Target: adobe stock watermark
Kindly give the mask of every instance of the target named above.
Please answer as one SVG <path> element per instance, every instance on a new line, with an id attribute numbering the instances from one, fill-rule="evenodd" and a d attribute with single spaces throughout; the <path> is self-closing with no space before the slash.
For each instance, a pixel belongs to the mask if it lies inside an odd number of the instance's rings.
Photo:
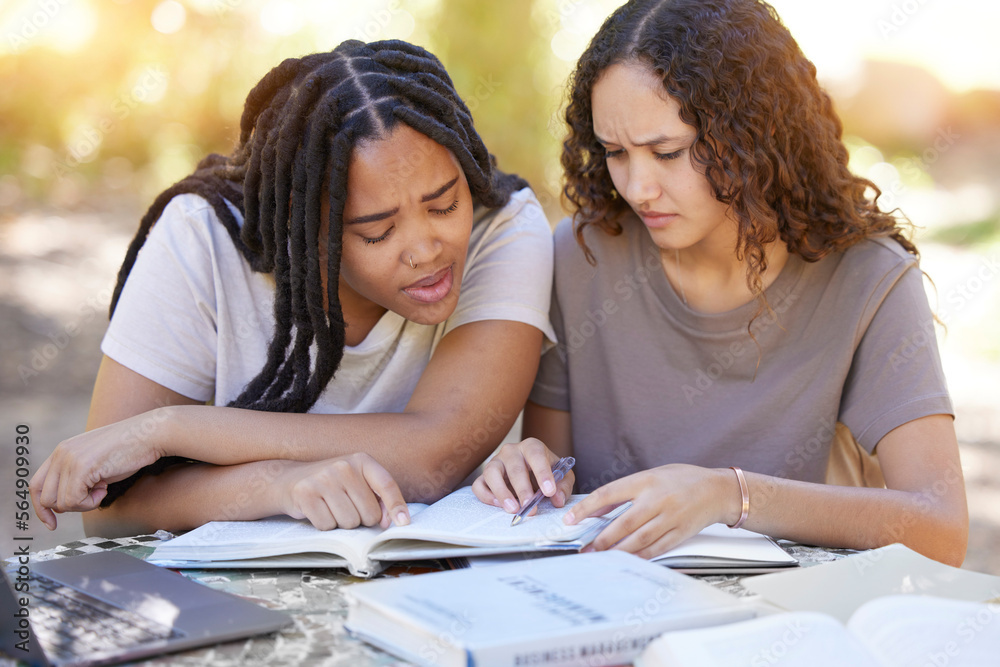
<path id="1" fill-rule="evenodd" d="M 829 457 L 830 445 L 834 438 L 836 430 L 836 422 L 828 417 L 820 417 L 819 426 L 814 435 L 804 442 L 796 443 L 792 450 L 786 454 L 784 461 L 789 466 L 791 472 L 799 472 L 810 462 L 815 460 L 817 456 Z M 782 474 L 781 477 L 788 477 L 788 474 Z"/>
<path id="2" fill-rule="evenodd" d="M 991 256 L 982 258 L 978 265 L 949 290 L 945 296 L 945 302 L 954 307 L 943 311 L 938 315 L 941 323 L 947 325 L 956 314 L 960 313 L 989 287 L 1000 272 L 1000 255 L 995 253 Z M 920 323 L 915 331 L 903 336 L 889 357 L 889 363 L 892 370 L 897 371 L 919 356 L 929 347 L 937 344 L 934 319 L 928 319 Z"/>
<path id="3" fill-rule="evenodd" d="M 995 636 L 1000 636 L 1000 631 L 997 627 L 1000 615 L 1000 603 L 994 601 L 1000 599 L 1000 589 L 994 589 L 989 594 L 993 601 L 985 603 L 978 609 L 965 615 L 955 627 L 953 632 L 955 639 L 948 640 L 937 650 L 928 651 L 925 655 L 925 660 L 922 664 L 933 667 L 947 667 L 954 663 L 965 665 L 975 663 L 967 661 L 963 654 L 964 650 L 968 656 L 970 649 L 977 639 L 985 633 L 990 632 Z M 980 650 L 974 652 L 973 657 L 986 658 L 985 653 Z"/>
<path id="4" fill-rule="evenodd" d="M 451 490 L 452 484 L 450 480 L 461 474 L 465 475 L 487 456 L 509 430 L 517 416 L 496 408 L 490 408 L 484 421 L 479 425 L 467 431 L 461 438 L 454 449 L 452 456 L 443 463 L 439 469 L 427 472 L 418 489 L 419 495 L 424 498 L 435 498 L 440 496 L 442 491 Z"/>
<path id="5" fill-rule="evenodd" d="M 994 279 L 1000 272 L 1000 254 L 995 252 L 989 257 L 984 257 L 977 267 L 966 276 L 964 280 L 949 290 L 946 296 L 946 302 L 954 306 L 953 310 L 948 311 L 940 317 L 945 324 L 952 315 L 961 311 L 979 295 Z"/>
<path id="6" fill-rule="evenodd" d="M 675 583 L 658 579 L 654 580 L 627 570 L 624 574 L 631 574 L 637 578 L 639 585 L 648 588 L 652 584 L 656 585 L 654 593 L 625 613 L 624 617 L 625 627 L 617 631 L 608 639 L 580 644 L 577 657 L 585 664 L 594 666 L 620 663 L 623 655 L 636 655 L 655 638 L 663 632 L 656 621 L 673 606 L 673 602 L 679 592 L 679 587 Z"/>
<path id="7" fill-rule="evenodd" d="M 25 387 L 35 378 L 51 369 L 60 355 L 67 349 L 72 341 L 83 331 L 84 327 L 98 316 L 107 312 L 113 293 L 114 285 L 106 285 L 82 301 L 77 311 L 77 315 L 46 335 L 46 341 L 33 347 L 23 362 L 18 364 L 17 373 Z M 103 275 L 105 271 L 95 258 L 87 257 L 81 264 L 76 274 L 81 276 L 96 275 Z"/>
<path id="8" fill-rule="evenodd" d="M 915 504 L 915 510 L 904 510 L 899 519 L 883 527 L 880 532 L 879 541 L 884 544 L 890 544 L 903 541 L 907 530 L 916 524 L 920 516 L 929 515 L 935 508 L 937 501 L 946 495 L 954 488 L 963 483 L 963 475 L 959 465 L 951 465 L 941 470 L 940 476 L 926 489 L 919 494 Z M 885 555 L 885 551 L 876 549 L 851 556 L 851 561 L 860 574 L 881 560 Z"/>
<path id="9" fill-rule="evenodd" d="M 931 0 L 904 0 L 901 2 L 893 3 L 890 9 L 888 16 L 877 20 L 876 25 L 883 39 L 887 40 L 909 23 L 912 18 L 917 14 L 922 7 L 928 4 Z"/>
<path id="10" fill-rule="evenodd" d="M 214 0 L 212 7 L 217 18 L 221 18 L 238 9 L 245 4 L 245 0 Z"/>
<path id="11" fill-rule="evenodd" d="M 910 177 L 917 178 L 923 175 L 924 171 L 939 160 L 943 154 L 949 151 L 962 136 L 953 131 L 951 125 L 946 128 L 939 128 L 931 145 L 922 152 L 918 158 L 908 161 L 901 167 L 901 171 Z M 897 199 L 909 190 L 900 178 L 896 178 L 881 194 L 879 198 L 879 207 L 883 210 L 892 211 L 896 206 Z"/>
<path id="12" fill-rule="evenodd" d="M 58 15 L 65 6 L 69 4 L 70 0 L 36 0 L 34 8 L 27 13 L 13 31 L 8 32 L 7 39 L 11 52 L 17 54 L 27 48 L 30 42 L 42 33 Z"/>
<path id="13" fill-rule="evenodd" d="M 143 70 L 132 87 L 125 93 L 115 98 L 110 105 L 111 116 L 103 118 L 95 125 L 81 125 L 67 147 L 65 157 L 54 164 L 57 177 L 64 177 L 83 164 L 93 161 L 97 157 L 98 151 L 107 136 L 113 132 L 129 117 L 136 107 L 152 97 L 166 85 L 168 80 L 168 71 L 162 65 L 151 65 Z"/>
<path id="14" fill-rule="evenodd" d="M 767 647 L 760 650 L 754 654 L 750 661 L 750 667 L 769 667 L 777 664 L 792 651 L 793 647 L 799 643 L 808 632 L 809 628 L 805 627 L 801 619 L 792 619 L 785 622 L 785 629 L 780 638 L 775 640 Z"/>
<path id="15" fill-rule="evenodd" d="M 830 446 L 836 435 L 837 423 L 827 416 L 819 417 L 817 427 L 812 436 L 803 442 L 797 444 L 786 454 L 784 459 L 785 467 L 768 476 L 780 479 L 791 479 L 793 472 L 801 471 L 804 467 L 819 460 L 826 462 L 830 455 Z M 778 492 L 778 484 L 764 484 L 754 488 L 753 506 L 760 508 L 766 507 Z"/>
<path id="16" fill-rule="evenodd" d="M 426 642 L 419 648 L 418 653 L 427 664 L 438 664 L 443 656 L 452 649 L 461 647 L 460 639 L 469 631 L 473 624 L 474 618 L 468 610 L 463 610 L 459 615 L 448 613 L 451 620 L 448 624 L 437 632 L 434 638 Z M 436 610 L 441 613 L 447 613 L 442 607 Z"/>
<path id="17" fill-rule="evenodd" d="M 727 371 L 731 369 L 748 351 L 756 352 L 758 348 L 750 342 L 733 341 L 727 348 L 714 351 L 712 355 L 714 360 L 705 367 L 696 369 L 693 382 L 682 384 L 682 390 L 689 405 L 694 405 L 695 399 L 703 397 Z M 798 294 L 787 290 L 777 295 L 770 309 L 757 316 L 750 324 L 751 340 L 760 339 L 773 325 L 779 325 L 779 316 L 789 310 L 799 298 Z"/>
<path id="18" fill-rule="evenodd" d="M 606 299 L 592 310 L 587 310 L 583 321 L 575 325 L 570 325 L 565 333 L 567 342 L 556 347 L 561 358 L 564 362 L 569 355 L 582 349 L 590 339 L 620 311 L 622 302 L 631 300 L 637 292 L 645 288 L 656 271 L 662 271 L 658 255 L 649 252 L 643 261 L 632 271 L 622 276 L 612 287 L 616 297 Z"/>
<path id="19" fill-rule="evenodd" d="M 356 27 L 354 33 L 354 38 L 364 42 L 376 41 L 380 36 L 388 27 L 396 16 L 402 13 L 409 13 L 402 9 L 400 0 L 390 0 L 387 4 L 385 8 L 373 11 L 369 16 L 368 20 L 361 25 Z"/>
<path id="20" fill-rule="evenodd" d="M 261 497 L 273 491 L 275 484 L 288 469 L 289 465 L 304 463 L 305 447 L 284 437 L 278 444 L 278 450 L 275 456 L 269 459 L 245 463 L 251 467 L 251 472 L 242 478 L 240 489 L 217 507 L 217 512 L 213 517 L 213 521 L 226 521 L 243 520 L 247 518 L 245 510 Z M 225 526 L 209 523 L 202 527 L 198 534 L 191 537 L 193 545 L 212 545 L 217 543 L 216 537 L 220 531 L 226 530 Z"/>
<path id="21" fill-rule="evenodd" d="M 584 4 L 588 0 L 559 0 L 555 5 L 545 9 L 544 16 L 547 22 L 552 26 L 557 26 L 561 25 L 563 20 L 569 17 L 576 12 L 580 5 Z"/>
<path id="22" fill-rule="evenodd" d="M 613 454 L 613 463 L 604 470 L 600 475 L 583 480 L 577 478 L 576 487 L 579 493 L 589 493 L 611 482 L 636 472 L 638 459 L 633 451 L 621 441 Z"/>

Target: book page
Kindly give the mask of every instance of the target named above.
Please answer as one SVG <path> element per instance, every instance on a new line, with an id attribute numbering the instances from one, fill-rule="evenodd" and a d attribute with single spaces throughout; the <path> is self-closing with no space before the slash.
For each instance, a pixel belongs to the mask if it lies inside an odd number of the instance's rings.
<path id="1" fill-rule="evenodd" d="M 595 523 L 601 523 L 601 518 L 588 518 L 573 526 L 562 524 L 562 516 L 585 495 L 572 495 L 563 508 L 554 508 L 547 499 L 537 505 L 537 513 L 527 518 L 516 526 L 511 527 L 512 515 L 499 508 L 484 504 L 476 498 L 470 487 L 463 487 L 435 503 L 413 518 L 409 526 L 394 526 L 386 530 L 376 541 L 383 543 L 395 539 L 412 539 L 470 546 L 503 546 L 532 545 L 541 546 L 554 542 L 570 542 L 591 530 Z"/>
<path id="2" fill-rule="evenodd" d="M 360 527 L 353 529 L 336 529 L 321 532 L 306 520 L 296 520 L 284 515 L 253 521 L 221 521 L 211 522 L 158 546 L 149 561 L 186 561 L 231 560 L 313 552 L 325 552 L 341 556 L 357 564 L 362 563 L 369 544 L 384 531 L 378 527 Z M 412 516 L 418 515 L 426 506 L 422 504 L 408 504 Z"/>
<path id="3" fill-rule="evenodd" d="M 766 536 L 740 528 L 732 529 L 723 524 L 713 524 L 653 560 L 671 566 L 675 565 L 674 561 L 690 567 L 700 565 L 710 566 L 717 563 L 746 563 L 757 562 L 771 564 L 795 564 L 796 560 Z"/>
<path id="4" fill-rule="evenodd" d="M 919 594 L 981 602 L 1000 595 L 1000 577 L 952 567 L 930 559 L 900 544 L 895 544 L 858 554 L 836 561 L 775 574 L 766 574 L 746 579 L 741 584 L 749 591 L 786 610 L 808 610 L 828 613 L 845 624 L 859 606 L 878 597 L 896 594 Z"/>
<path id="5" fill-rule="evenodd" d="M 811 612 L 797 612 L 772 615 L 712 628 L 668 632 L 652 642 L 635 662 L 636 667 L 742 667 L 762 665 L 786 667 L 883 667 L 846 628 L 830 616 Z"/>
<path id="6" fill-rule="evenodd" d="M 862 605 L 849 620 L 848 628 L 866 644 L 871 652 L 893 667 L 923 667 L 927 665 L 1000 665 L 1000 604 L 987 604 L 918 595 L 896 595 L 883 597 Z"/>

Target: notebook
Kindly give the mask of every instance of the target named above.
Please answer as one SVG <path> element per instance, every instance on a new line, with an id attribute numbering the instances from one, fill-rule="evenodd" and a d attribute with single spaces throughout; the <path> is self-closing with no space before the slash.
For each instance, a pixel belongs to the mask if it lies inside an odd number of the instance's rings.
<path id="1" fill-rule="evenodd" d="M 0 608 L 5 609 L 0 627 L 0 652 L 33 665 L 72 666 L 104 665 L 243 638 L 256 634 L 274 631 L 293 622 L 284 612 L 270 610 L 243 599 L 194 582 L 180 575 L 115 550 L 28 564 L 0 577 Z"/>

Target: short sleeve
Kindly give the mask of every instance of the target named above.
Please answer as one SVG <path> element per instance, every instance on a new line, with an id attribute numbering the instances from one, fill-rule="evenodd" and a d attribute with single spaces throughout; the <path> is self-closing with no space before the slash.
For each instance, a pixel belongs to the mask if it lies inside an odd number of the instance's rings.
<path id="1" fill-rule="evenodd" d="M 912 420 L 936 414 L 954 414 L 949 396 L 936 341 L 935 324 L 922 283 L 922 274 L 915 262 L 909 262 L 875 312 L 856 349 L 842 395 L 839 418 L 870 453 L 888 432 Z"/>
<path id="2" fill-rule="evenodd" d="M 544 213 L 533 192 L 527 188 L 514 193 L 502 209 L 489 211 L 474 223 L 459 300 L 455 311 L 446 323 L 445 333 L 463 324 L 486 320 L 507 320 L 525 323 L 540 329 L 547 339 L 546 347 L 555 342 L 556 338 L 549 319 L 553 264 L 552 234 Z"/>
<path id="3" fill-rule="evenodd" d="M 212 246 L 208 229 L 214 219 L 214 213 L 207 202 L 192 194 L 173 198 L 153 227 L 126 281 L 101 347 L 105 355 L 154 382 L 195 400 L 206 401 L 214 395 L 217 347 L 216 286 Z"/>

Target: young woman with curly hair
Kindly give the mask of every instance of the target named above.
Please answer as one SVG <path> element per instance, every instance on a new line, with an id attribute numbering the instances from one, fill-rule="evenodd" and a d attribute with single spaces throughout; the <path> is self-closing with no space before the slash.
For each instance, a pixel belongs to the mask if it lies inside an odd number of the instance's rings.
<path id="1" fill-rule="evenodd" d="M 915 248 L 893 215 L 878 210 L 876 186 L 850 173 L 839 121 L 809 62 L 770 6 L 756 0 L 633 0 L 616 11 L 595 35 L 572 76 L 562 159 L 572 216 L 557 227 L 552 318 L 561 344 L 545 354 L 524 416 L 525 442 L 504 447 L 473 485 L 482 500 L 514 510 L 532 493 L 532 476 L 558 506 L 573 486 L 573 474 L 556 485 L 549 467 L 556 456 L 575 455 L 575 490 L 592 494 L 572 511 L 569 523 L 630 500 L 633 506 L 601 533 L 592 548 L 619 548 L 651 558 L 715 522 L 811 544 L 868 549 L 899 541 L 942 562 L 961 564 L 967 545 L 968 515 L 952 415 Z M 826 484 L 832 443 L 852 439 L 879 458 L 885 486 L 865 488 Z"/>
<path id="2" fill-rule="evenodd" d="M 253 519 L 280 513 L 308 519 L 320 529 L 408 521 L 406 501 L 434 501 L 460 482 L 502 441 L 528 395 L 545 338 L 554 339 L 549 319 L 553 239 L 543 211 L 524 179 L 499 171 L 439 59 L 423 49 L 401 41 L 347 42 L 330 52 L 288 59 L 268 73 L 247 96 L 238 145 L 230 156 L 209 155 L 192 174 L 161 194 L 143 219 L 120 272 L 86 433 L 61 443 L 30 482 L 37 513 L 52 528 L 58 511 L 83 511 L 86 531 L 107 537 L 157 530 L 184 530 L 215 519 Z"/>

